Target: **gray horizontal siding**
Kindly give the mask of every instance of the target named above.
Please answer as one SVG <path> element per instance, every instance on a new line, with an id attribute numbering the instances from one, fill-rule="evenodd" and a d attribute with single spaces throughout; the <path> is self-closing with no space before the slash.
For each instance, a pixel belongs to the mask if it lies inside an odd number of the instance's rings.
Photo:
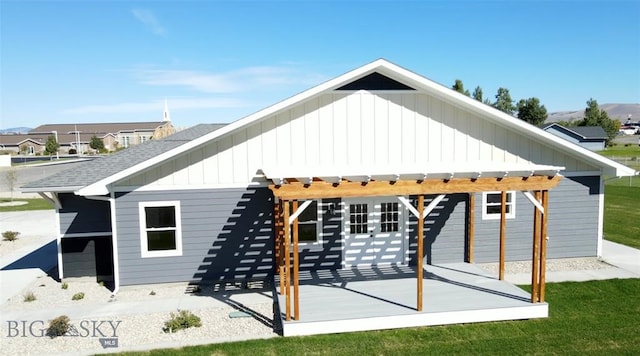
<path id="1" fill-rule="evenodd" d="M 329 209 L 330 205 L 336 207 L 340 207 L 340 199 L 324 199 L 322 202 L 322 214 L 321 218 L 322 222 L 322 243 L 318 245 L 299 246 L 300 270 L 339 269 L 342 265 L 342 233 L 343 229 L 341 212 L 339 208 L 333 209 Z"/>
<path id="2" fill-rule="evenodd" d="M 425 220 L 424 233 L 424 263 L 431 264 L 458 262 L 464 262 L 466 252 L 465 240 L 467 225 L 467 216 L 468 194 L 452 194 L 446 196 L 428 216 Z M 417 219 L 412 214 L 409 223 L 410 244 L 409 253 L 409 262 L 412 266 L 416 264 L 417 234 Z M 425 208 L 435 197 L 435 195 L 425 196 Z M 418 199 L 412 199 L 412 203 L 415 207 Z"/>
<path id="3" fill-rule="evenodd" d="M 207 281 L 258 280 L 268 279 L 273 273 L 273 230 L 272 226 L 273 198 L 270 191 L 266 188 L 254 189 L 242 189 L 135 192 L 119 194 L 116 200 L 116 210 L 119 264 L 121 285 L 190 281 L 195 282 Z M 183 252 L 182 256 L 141 258 L 138 202 L 151 201 L 174 201 L 180 201 L 181 211 Z"/>
<path id="4" fill-rule="evenodd" d="M 599 207 L 599 177 L 566 177 L 560 181 L 559 186 L 549 192 L 549 205 L 547 234 L 549 238 L 547 246 L 547 258 L 560 258 L 596 256 L 597 252 L 597 242 Z M 519 191 L 516 195 L 516 219 L 507 219 L 506 226 L 506 260 L 530 260 L 532 255 L 533 215 L 533 206 Z M 474 258 L 476 262 L 496 262 L 499 258 L 499 236 L 500 220 L 482 220 L 482 194 L 476 194 Z"/>
<path id="5" fill-rule="evenodd" d="M 92 233 L 111 232 L 111 219 L 109 202 L 105 201 L 91 200 L 69 193 L 62 193 L 58 196 L 63 208 L 58 210 L 61 234 L 86 233 Z"/>

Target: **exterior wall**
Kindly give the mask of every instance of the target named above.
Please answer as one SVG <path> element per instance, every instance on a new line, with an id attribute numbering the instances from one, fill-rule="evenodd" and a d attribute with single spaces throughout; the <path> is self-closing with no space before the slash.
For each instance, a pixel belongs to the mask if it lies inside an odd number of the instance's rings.
<path id="1" fill-rule="evenodd" d="M 597 256 L 599 197 L 599 177 L 565 177 L 556 188 L 549 192 L 549 202 L 547 258 L 560 258 Z M 516 195 L 516 219 L 507 219 L 506 226 L 506 260 L 532 260 L 533 206 L 519 191 Z M 474 260 L 478 262 L 496 262 L 499 257 L 499 232 L 500 220 L 482 220 L 482 194 L 476 194 Z"/>
<path id="2" fill-rule="evenodd" d="M 467 247 L 465 244 L 467 233 L 467 220 L 468 194 L 452 194 L 446 196 L 428 216 L 425 220 L 424 237 L 424 263 L 429 264 L 433 264 L 453 262 L 461 262 L 465 261 Z M 409 223 L 410 244 L 409 253 L 409 265 L 416 265 L 417 232 L 417 219 L 412 214 Z M 436 197 L 434 196 L 425 196 L 425 208 Z M 415 207 L 417 201 L 416 199 L 412 199 L 412 203 Z"/>
<path id="3" fill-rule="evenodd" d="M 313 245 L 312 244 L 299 246 L 300 270 L 306 270 L 331 269 L 339 269 L 342 265 L 342 242 L 343 244 L 342 234 L 343 226 L 340 199 L 324 199 L 322 202 L 322 218 L 321 216 L 322 226 L 321 237 L 322 243 Z M 331 205 L 338 208 L 333 209 L 333 214 L 330 208 Z"/>
<path id="4" fill-rule="evenodd" d="M 250 189 L 244 188 L 235 189 L 167 191 L 116 193 L 116 212 L 120 285 L 190 281 L 197 282 L 231 281 L 236 280 L 265 280 L 273 275 L 274 266 L 273 257 L 273 196 L 267 188 Z M 181 205 L 182 237 L 182 256 L 168 257 L 141 258 L 140 233 L 138 203 L 142 201 L 166 201 L 179 200 Z"/>
<path id="5" fill-rule="evenodd" d="M 100 237 L 85 237 L 65 238 L 61 240 L 61 248 L 63 256 L 63 272 L 64 278 L 81 277 L 96 277 L 97 280 L 104 281 L 113 281 L 113 255 L 111 237 Z"/>
<path id="6" fill-rule="evenodd" d="M 63 208 L 58 211 L 60 230 L 60 234 L 64 235 L 69 234 L 84 233 L 111 233 L 111 223 L 109 202 L 104 201 L 92 200 L 77 196 L 72 193 L 60 193 L 59 198 Z"/>
<path id="7" fill-rule="evenodd" d="M 565 154 L 552 150 L 545 145 L 428 95 L 414 92 L 371 92 L 359 91 L 354 93 L 329 93 L 310 100 L 296 107 L 265 119 L 193 150 L 119 183 L 120 187 L 138 187 L 203 186 L 237 184 L 245 184 L 252 181 L 261 169 L 271 167 L 326 167 L 404 165 L 414 165 L 446 163 L 483 162 L 532 163 L 565 166 L 568 171 L 592 171 L 597 169 Z"/>

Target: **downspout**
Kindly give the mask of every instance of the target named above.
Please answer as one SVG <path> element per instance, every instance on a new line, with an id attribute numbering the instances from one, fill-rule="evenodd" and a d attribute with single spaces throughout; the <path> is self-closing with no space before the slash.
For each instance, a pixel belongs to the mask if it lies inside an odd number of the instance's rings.
<path id="1" fill-rule="evenodd" d="M 118 244 L 117 232 L 116 213 L 116 208 L 115 193 L 111 190 L 109 199 L 110 205 L 111 222 L 112 238 L 113 267 L 114 281 L 114 289 L 112 293 L 113 298 L 118 292 L 120 287 L 119 272 Z"/>

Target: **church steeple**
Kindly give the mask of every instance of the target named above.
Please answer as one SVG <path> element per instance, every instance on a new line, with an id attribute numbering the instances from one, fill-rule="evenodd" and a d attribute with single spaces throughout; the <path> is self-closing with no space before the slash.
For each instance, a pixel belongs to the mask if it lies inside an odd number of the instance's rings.
<path id="1" fill-rule="evenodd" d="M 168 106 L 167 100 L 165 97 L 164 107 L 163 118 L 163 122 L 170 122 L 171 120 L 169 111 Z"/>

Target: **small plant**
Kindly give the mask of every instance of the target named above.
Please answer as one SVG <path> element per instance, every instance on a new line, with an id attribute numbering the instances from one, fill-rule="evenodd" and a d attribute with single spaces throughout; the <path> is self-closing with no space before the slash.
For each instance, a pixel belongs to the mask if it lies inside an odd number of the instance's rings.
<path id="1" fill-rule="evenodd" d="M 83 299 L 85 295 L 84 294 L 83 292 L 77 292 L 79 293 L 75 293 L 72 297 L 72 300 L 79 300 Z"/>
<path id="2" fill-rule="evenodd" d="M 99 286 L 104 287 L 105 284 L 104 281 L 98 281 Z"/>
<path id="3" fill-rule="evenodd" d="M 25 293 L 23 297 L 24 297 L 24 302 L 31 302 L 36 300 L 37 299 L 34 293 L 30 291 L 26 293 Z"/>
<path id="4" fill-rule="evenodd" d="M 49 322 L 49 326 L 47 329 L 47 335 L 52 338 L 66 334 L 69 330 L 71 326 L 69 318 L 65 314 L 54 319 Z"/>
<path id="5" fill-rule="evenodd" d="M 152 290 L 152 291 L 148 294 L 153 296 L 156 295 L 156 292 Z"/>
<path id="6" fill-rule="evenodd" d="M 15 231 L 6 231 L 2 233 L 3 239 L 5 241 L 13 241 L 17 240 L 20 233 Z"/>
<path id="7" fill-rule="evenodd" d="M 68 289 L 68 283 L 64 282 L 63 282 L 61 286 L 62 289 L 64 290 Z"/>
<path id="8" fill-rule="evenodd" d="M 171 313 L 171 318 L 165 322 L 165 326 L 162 330 L 166 333 L 172 333 L 176 331 L 192 327 L 201 327 L 201 320 L 198 316 L 187 310 L 179 310 L 178 314 Z"/>

